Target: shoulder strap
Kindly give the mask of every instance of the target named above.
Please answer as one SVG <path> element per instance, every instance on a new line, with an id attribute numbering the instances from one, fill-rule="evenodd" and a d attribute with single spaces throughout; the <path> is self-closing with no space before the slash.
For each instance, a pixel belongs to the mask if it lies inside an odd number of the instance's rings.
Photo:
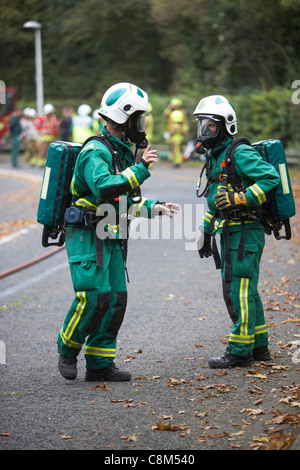
<path id="1" fill-rule="evenodd" d="M 225 159 L 225 167 L 228 180 L 236 191 L 239 192 L 245 190 L 241 180 L 236 170 L 234 157 L 234 153 L 236 149 L 239 145 L 244 144 L 251 146 L 251 144 L 249 140 L 245 138 L 240 138 L 233 141 L 228 148 L 226 152 Z"/>
<path id="2" fill-rule="evenodd" d="M 108 137 L 103 133 L 101 133 L 101 134 L 89 137 L 84 143 L 83 142 L 82 148 L 89 142 L 93 140 L 97 140 L 103 143 L 109 150 L 112 156 L 113 165 L 114 169 L 114 172 L 117 173 L 117 162 L 122 167 L 118 158 L 118 153 L 113 147 Z"/>

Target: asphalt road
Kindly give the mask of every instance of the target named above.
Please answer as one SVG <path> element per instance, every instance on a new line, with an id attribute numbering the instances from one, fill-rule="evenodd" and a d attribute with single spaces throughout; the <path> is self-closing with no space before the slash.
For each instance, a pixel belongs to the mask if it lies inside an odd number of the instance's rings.
<path id="1" fill-rule="evenodd" d="M 197 460 L 202 450 L 299 450 L 297 435 L 299 424 L 300 317 L 299 280 L 299 216 L 293 219 L 293 239 L 287 242 L 268 237 L 261 265 L 260 292 L 265 306 L 272 358 L 271 363 L 255 363 L 249 368 L 235 368 L 224 371 L 210 369 L 207 364 L 210 357 L 225 351 L 231 323 L 223 303 L 220 276 L 212 259 L 200 260 L 194 245 L 196 227 L 204 209 L 205 200 L 196 198 L 195 189 L 200 167 L 187 166 L 175 170 L 167 163 L 162 162 L 153 166 L 152 175 L 143 186 L 143 196 L 180 204 L 182 210 L 171 222 L 166 220 L 159 226 L 156 221 L 139 223 L 133 227 L 129 244 L 128 267 L 130 280 L 128 287 L 129 300 L 125 319 L 119 334 L 116 364 L 131 371 L 132 381 L 124 383 L 84 382 L 85 366 L 83 354 L 79 355 L 77 380 L 68 382 L 57 372 L 57 335 L 73 297 L 65 249 L 16 273 L 2 277 L 0 296 L 0 450 L 101 450 L 102 461 L 108 464 L 119 458 L 139 456 L 139 461 L 114 461 L 136 467 L 143 457 L 138 451 L 147 451 L 147 456 L 156 454 L 150 464 L 175 463 L 175 454 Z M 29 168 L 23 161 L 19 169 L 12 170 L 7 160 L 0 155 L 0 274 L 51 251 L 41 246 L 41 228 L 35 221 L 42 174 L 42 170 Z M 295 195 L 299 196 L 299 182 L 294 182 Z M 171 455 L 170 460 L 158 456 L 168 451 Z"/>

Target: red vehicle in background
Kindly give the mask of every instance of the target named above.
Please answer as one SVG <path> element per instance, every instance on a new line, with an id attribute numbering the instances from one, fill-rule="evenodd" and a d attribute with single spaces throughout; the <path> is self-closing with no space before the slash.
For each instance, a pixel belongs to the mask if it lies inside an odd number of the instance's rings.
<path id="1" fill-rule="evenodd" d="M 10 117 L 17 106 L 17 91 L 16 87 L 6 87 L 2 94 L 2 96 L 5 92 L 5 104 L 1 98 L 0 105 L 0 148 L 10 136 L 9 126 Z"/>

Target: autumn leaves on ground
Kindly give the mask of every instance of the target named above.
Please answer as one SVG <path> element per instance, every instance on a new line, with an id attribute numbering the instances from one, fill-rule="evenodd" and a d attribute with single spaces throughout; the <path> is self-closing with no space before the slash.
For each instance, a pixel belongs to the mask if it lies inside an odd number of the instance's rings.
<path id="1" fill-rule="evenodd" d="M 113 385 L 106 383 L 88 387 L 88 392 L 95 395 L 104 394 L 111 397 L 110 402 L 118 414 L 119 408 L 147 411 L 149 433 L 153 436 L 168 432 L 176 436 L 179 449 L 182 442 L 188 439 L 192 448 L 215 448 L 266 450 L 286 450 L 294 440 L 300 421 L 300 384 L 290 380 L 289 372 L 292 366 L 299 375 L 300 367 L 299 349 L 300 339 L 300 299 L 296 286 L 300 279 L 295 273 L 300 256 L 300 218 L 297 213 L 292 221 L 293 233 L 292 239 L 285 247 L 281 244 L 279 250 L 275 248 L 277 242 L 269 237 L 264 254 L 268 262 L 263 264 L 260 288 L 264 304 L 269 335 L 272 358 L 271 362 L 254 362 L 251 367 L 244 369 L 213 370 L 208 368 L 206 362 L 199 362 L 199 357 L 207 346 L 205 342 L 191 345 L 191 350 L 184 359 L 185 367 L 180 367 L 183 377 L 178 375 L 162 380 L 160 376 L 133 376 L 133 390 L 128 391 L 128 397 L 114 398 Z M 27 186 L 8 194 L 1 207 L 12 205 L 20 211 L 20 219 L 3 221 L 0 225 L 0 239 L 36 223 L 32 215 L 36 210 L 41 181 L 31 180 Z M 166 413 L 166 408 L 154 407 L 151 398 L 151 389 L 156 382 L 164 393 L 168 393 L 171 413 Z M 137 448 L 143 448 L 144 437 L 139 431 L 128 433 L 120 429 L 120 439 L 129 446 L 133 445 Z M 225 349 L 228 339 L 228 334 L 215 340 L 218 351 Z M 141 348 L 128 355 L 126 361 L 136 361 L 143 352 Z M 170 303 L 180 301 L 175 292 L 165 296 L 164 301 Z M 293 187 L 297 207 L 300 201 L 300 185 L 296 184 Z M 28 218 L 22 216 L 25 205 L 30 207 Z M 204 314 L 198 319 L 204 326 L 206 318 Z M 61 439 L 72 439 L 73 435 L 62 435 Z M 285 327 L 285 341 L 279 333 Z M 180 298 L 181 303 L 188 304 L 190 300 Z M 281 266 L 288 266 L 283 277 Z M 111 448 L 118 448 L 117 444 L 112 444 Z"/>

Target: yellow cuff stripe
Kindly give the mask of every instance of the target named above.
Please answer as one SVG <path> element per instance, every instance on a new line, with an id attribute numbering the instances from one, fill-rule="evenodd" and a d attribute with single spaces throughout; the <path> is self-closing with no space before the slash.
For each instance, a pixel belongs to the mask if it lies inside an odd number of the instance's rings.
<path id="1" fill-rule="evenodd" d="M 129 168 L 128 168 L 121 173 L 122 174 L 128 179 L 128 180 L 132 189 L 134 189 L 139 186 L 139 183 L 133 171 Z"/>
<path id="2" fill-rule="evenodd" d="M 266 202 L 266 196 L 265 194 L 259 186 L 256 183 L 248 188 L 254 193 L 258 200 L 260 205 Z"/>
<path id="3" fill-rule="evenodd" d="M 105 357 L 110 357 L 114 358 L 115 357 L 116 349 L 102 348 L 101 348 L 86 346 L 85 350 L 85 354 L 88 355 L 98 356 Z"/>

